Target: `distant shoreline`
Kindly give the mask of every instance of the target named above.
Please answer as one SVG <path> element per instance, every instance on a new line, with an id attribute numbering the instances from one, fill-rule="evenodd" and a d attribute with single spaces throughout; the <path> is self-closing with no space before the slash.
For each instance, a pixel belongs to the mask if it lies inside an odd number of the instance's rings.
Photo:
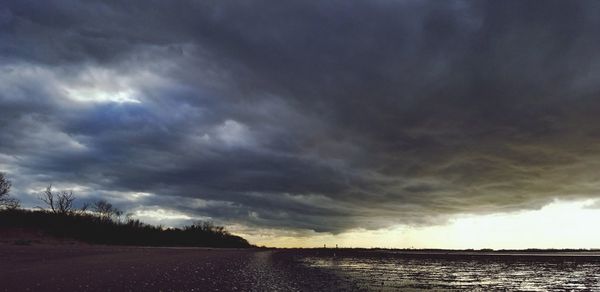
<path id="1" fill-rule="evenodd" d="M 510 250 L 454 250 L 432 249 L 375 249 L 353 248 L 284 248 L 279 250 L 284 250 L 295 251 L 306 254 L 318 256 L 345 257 L 352 257 L 357 255 L 364 256 L 397 256 L 420 257 L 438 257 L 442 258 L 446 257 L 450 258 L 461 257 L 516 257 L 522 258 L 533 257 L 541 258 L 546 257 L 589 257 L 600 258 L 600 250 L 596 249 L 584 250 L 586 249 L 548 249 L 544 250 L 540 249 Z"/>
<path id="2" fill-rule="evenodd" d="M 406 249 L 376 248 L 301 248 L 259 247 L 255 246 L 249 247 L 232 247 L 198 246 L 156 245 L 142 245 L 112 244 L 94 243 L 79 241 L 72 238 L 58 238 L 47 234 L 39 233 L 32 236 L 33 233 L 8 236 L 4 231 L 11 229 L 0 228 L 0 234 L 4 234 L 0 244 L 7 245 L 27 245 L 45 246 L 80 245 L 94 247 L 116 247 L 158 249 L 204 250 L 233 249 L 249 249 L 283 251 L 294 251 L 310 253 L 317 253 L 320 255 L 334 254 L 338 256 L 343 256 L 355 253 L 374 254 L 405 255 L 410 255 L 463 256 L 571 256 L 579 256 L 600 257 L 600 249 L 505 249 L 495 250 L 483 249 L 479 250 L 463 249 Z"/>
<path id="3" fill-rule="evenodd" d="M 285 249 L 294 250 L 343 250 L 366 251 L 379 251 L 412 252 L 425 252 L 432 253 L 436 252 L 443 253 L 451 253 L 455 252 L 468 253 L 493 253 L 504 252 L 508 253 L 521 252 L 533 253 L 542 252 L 596 252 L 600 253 L 600 249 L 593 248 L 587 249 L 573 249 L 569 248 L 561 249 L 540 249 L 536 248 L 522 249 L 434 249 L 426 248 L 420 249 L 412 248 L 414 249 L 400 248 L 356 248 L 350 247 L 328 248 L 317 247 L 313 248 L 293 247 L 285 247 L 281 248 L 277 247 L 267 247 L 267 248 L 287 250 Z"/>

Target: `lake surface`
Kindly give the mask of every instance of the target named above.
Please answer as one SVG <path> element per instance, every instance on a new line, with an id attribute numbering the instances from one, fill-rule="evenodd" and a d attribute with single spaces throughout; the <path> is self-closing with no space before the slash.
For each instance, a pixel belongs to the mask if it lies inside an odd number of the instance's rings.
<path id="1" fill-rule="evenodd" d="M 381 291 L 462 290 L 488 291 L 492 290 L 525 291 L 587 291 L 591 290 L 600 291 L 600 257 L 588 254 L 451 254 L 408 254 L 389 252 L 365 252 L 361 253 L 339 252 L 334 257 L 331 253 L 304 257 L 302 262 L 309 267 L 327 270 L 365 290 Z"/>

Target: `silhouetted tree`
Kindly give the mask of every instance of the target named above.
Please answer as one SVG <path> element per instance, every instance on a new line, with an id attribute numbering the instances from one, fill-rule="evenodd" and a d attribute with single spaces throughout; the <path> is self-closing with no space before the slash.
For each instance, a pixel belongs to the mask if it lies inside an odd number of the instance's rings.
<path id="1" fill-rule="evenodd" d="M 115 217 L 119 218 L 123 213 L 124 212 L 115 207 L 110 203 L 105 200 L 102 199 L 97 201 L 93 203 L 92 208 L 94 212 L 98 213 L 101 217 L 106 219 Z"/>
<path id="2" fill-rule="evenodd" d="M 39 199 L 46 204 L 49 209 L 54 213 L 66 214 L 74 212 L 73 202 L 76 201 L 72 191 L 67 191 L 57 192 L 52 190 L 52 185 L 49 185 L 44 192 L 40 195 Z"/>
<path id="3" fill-rule="evenodd" d="M 192 225 L 186 226 L 185 225 L 184 230 L 191 231 L 196 231 L 196 230 L 204 232 L 208 232 L 218 234 L 228 234 L 228 232 L 221 226 L 217 226 L 213 224 L 215 223 L 208 221 L 195 221 Z"/>
<path id="4" fill-rule="evenodd" d="M 85 203 L 84 202 L 82 206 L 79 210 L 78 209 L 79 213 L 84 213 L 90 208 L 90 204 L 86 202 Z"/>
<path id="5" fill-rule="evenodd" d="M 10 197 L 9 194 L 12 185 L 10 180 L 7 179 L 4 173 L 0 173 L 0 209 L 15 209 L 19 207 L 20 203 L 18 199 Z"/>
<path id="6" fill-rule="evenodd" d="M 4 173 L 0 173 L 0 197 L 4 197 L 9 195 L 8 194 L 12 185 L 11 183 L 6 177 Z"/>

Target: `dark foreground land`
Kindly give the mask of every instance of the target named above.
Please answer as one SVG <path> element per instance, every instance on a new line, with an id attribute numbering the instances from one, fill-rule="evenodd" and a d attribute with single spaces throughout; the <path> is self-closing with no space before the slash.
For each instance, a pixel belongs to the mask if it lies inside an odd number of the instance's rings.
<path id="1" fill-rule="evenodd" d="M 479 252 L 411 251 L 312 249 L 273 250 L 265 249 L 232 249 L 98 246 L 75 244 L 0 245 L 0 291 L 364 291 L 577 291 L 600 291 L 600 252 Z"/>
<path id="2" fill-rule="evenodd" d="M 73 245 L 33 245 L 29 246 L 1 245 L 0 250 L 0 291 L 320 291 L 353 290 L 352 286 L 347 286 L 331 273 L 315 268 L 306 267 L 298 263 L 288 254 L 262 249 L 228 249 L 182 248 L 128 247 Z"/>

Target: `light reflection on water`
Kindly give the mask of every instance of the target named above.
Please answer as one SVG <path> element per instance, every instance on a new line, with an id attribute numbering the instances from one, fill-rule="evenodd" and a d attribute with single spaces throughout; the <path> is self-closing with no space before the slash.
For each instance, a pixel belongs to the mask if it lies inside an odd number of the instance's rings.
<path id="1" fill-rule="evenodd" d="M 520 291 L 538 291 L 591 290 L 600 291 L 600 259 L 596 258 L 544 257 L 531 257 L 521 258 L 512 256 L 478 257 L 439 257 L 433 256 L 413 258 L 396 255 L 372 256 L 359 256 L 327 257 L 314 256 L 305 258 L 304 263 L 310 267 L 327 269 L 367 290 L 383 291 L 404 290 L 473 290 L 482 291 L 497 290 Z"/>

